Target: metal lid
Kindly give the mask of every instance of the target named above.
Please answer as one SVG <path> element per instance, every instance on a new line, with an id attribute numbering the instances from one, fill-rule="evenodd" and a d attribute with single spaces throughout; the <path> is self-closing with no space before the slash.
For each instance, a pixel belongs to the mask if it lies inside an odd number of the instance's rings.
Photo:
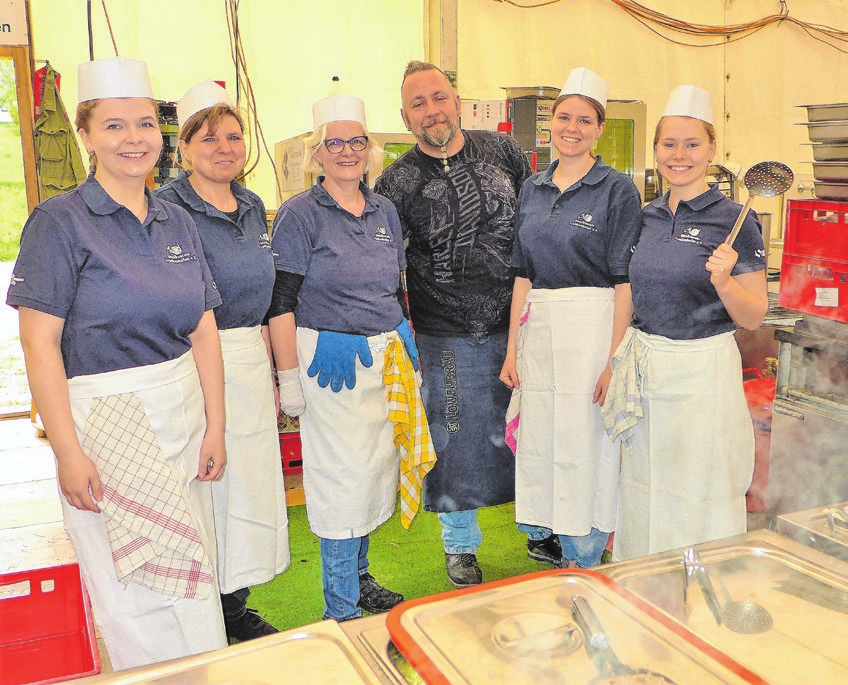
<path id="1" fill-rule="evenodd" d="M 657 554 L 607 566 L 604 573 L 677 619 L 686 621 L 687 627 L 708 642 L 773 685 L 793 685 L 803 682 L 829 683 L 848 682 L 848 655 L 841 637 L 848 629 L 848 565 L 767 530 L 760 530 L 746 535 L 696 546 L 703 563 L 725 597 L 725 613 L 728 604 L 755 603 L 766 609 L 773 619 L 773 627 L 755 636 L 734 632 L 732 625 L 717 624 L 697 586 L 689 586 L 687 604 L 683 599 L 684 577 L 680 550 Z"/>
<path id="2" fill-rule="evenodd" d="M 427 683 L 461 684 L 507 682 L 513 685 L 540 685 L 566 682 L 587 683 L 597 675 L 593 660 L 587 654 L 585 633 L 572 616 L 573 599 L 578 596 L 589 603 L 606 629 L 609 642 L 622 662 L 634 670 L 649 669 L 677 683 L 727 683 L 762 682 L 753 674 L 732 661 L 653 608 L 602 575 L 591 571 L 554 570 L 536 573 L 407 602 L 393 609 L 386 622 L 393 642 Z"/>
<path id="3" fill-rule="evenodd" d="M 379 685 L 383 682 L 368 665 L 335 621 L 323 621 L 296 629 L 239 644 L 220 650 L 106 676 L 97 676 L 98 684 L 112 683 L 126 685 L 137 683 L 165 685 L 268 685 L 284 682 L 330 685 Z"/>

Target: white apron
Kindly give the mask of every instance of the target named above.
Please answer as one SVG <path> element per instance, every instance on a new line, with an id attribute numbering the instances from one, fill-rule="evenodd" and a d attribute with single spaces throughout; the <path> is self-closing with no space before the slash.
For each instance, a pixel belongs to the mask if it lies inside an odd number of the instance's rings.
<path id="1" fill-rule="evenodd" d="M 227 468 L 221 481 L 211 484 L 218 552 L 218 580 L 223 594 L 269 581 L 288 567 L 290 559 L 287 515 L 278 429 L 275 415 L 270 365 L 266 346 L 258 327 L 220 330 L 225 378 Z"/>
<path id="2" fill-rule="evenodd" d="M 703 339 L 678 341 L 637 331 L 634 343 L 639 345 L 644 371 L 641 388 L 643 417 L 632 429 L 632 450 L 625 450 L 622 460 L 620 503 L 613 555 L 617 561 L 700 543 L 746 532 L 746 493 L 751 481 L 754 462 L 754 439 L 752 423 L 743 391 L 740 355 L 732 332 Z"/>
<path id="3" fill-rule="evenodd" d="M 604 430 L 599 405 L 591 403 L 595 385 L 608 360 L 612 333 L 614 302 L 614 290 L 610 288 L 564 288 L 555 290 L 531 289 L 527 297 L 529 316 L 525 326 L 522 362 L 518 371 L 520 382 L 520 430 L 516 458 L 516 520 L 521 523 L 548 527 L 558 534 L 580 536 L 589 534 L 592 527 L 608 533 L 614 529 L 620 464 L 619 443 L 610 440 Z"/>
<path id="4" fill-rule="evenodd" d="M 60 493 L 65 527 L 75 551 L 92 600 L 94 615 L 105 642 L 113 668 L 120 670 L 227 647 L 217 583 L 205 599 L 188 599 L 164 595 L 133 583 L 125 585 L 117 580 L 103 515 L 72 508 Z M 215 558 L 211 489 L 210 484 L 196 480 L 200 447 L 206 426 L 202 393 L 192 353 L 188 352 L 178 359 L 158 364 L 73 378 L 68 383 L 72 414 L 80 443 L 84 440 L 84 428 L 95 398 L 133 392 L 143 406 L 153 430 L 179 484 L 198 533 L 211 559 Z"/>
<path id="5" fill-rule="evenodd" d="M 350 391 L 345 385 L 338 394 L 317 384 L 317 376 L 309 379 L 307 372 L 315 353 L 318 331 L 297 327 L 297 349 L 301 382 L 307 408 L 300 418 L 300 429 L 303 457 L 303 484 L 310 528 L 319 538 L 346 539 L 367 535 L 390 517 L 395 510 L 399 478 L 399 457 L 393 442 L 393 425 L 388 418 L 387 390 L 383 378 L 383 361 L 389 338 L 398 336 L 394 331 L 367 338 L 374 362 L 370 368 L 363 367 L 357 356 L 355 387 Z"/>

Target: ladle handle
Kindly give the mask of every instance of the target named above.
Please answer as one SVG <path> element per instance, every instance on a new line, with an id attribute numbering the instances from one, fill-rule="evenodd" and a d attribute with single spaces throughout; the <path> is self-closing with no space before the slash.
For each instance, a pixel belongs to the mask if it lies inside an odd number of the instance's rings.
<path id="1" fill-rule="evenodd" d="M 608 635 L 587 600 L 581 596 L 575 596 L 572 600 L 571 608 L 573 618 L 584 634 L 584 638 L 587 642 L 587 652 L 595 654 L 605 661 L 615 676 L 629 673 L 630 669 L 621 662 L 611 647 Z"/>
<path id="2" fill-rule="evenodd" d="M 708 606 L 718 625 L 722 625 L 722 606 L 718 598 L 711 579 L 697 551 L 692 550 L 691 558 L 695 564 L 695 573 L 697 580 Z"/>
<path id="3" fill-rule="evenodd" d="M 754 195 L 749 194 L 748 198 L 733 226 L 725 242 L 732 247 L 732 246 L 751 207 L 753 201 Z"/>

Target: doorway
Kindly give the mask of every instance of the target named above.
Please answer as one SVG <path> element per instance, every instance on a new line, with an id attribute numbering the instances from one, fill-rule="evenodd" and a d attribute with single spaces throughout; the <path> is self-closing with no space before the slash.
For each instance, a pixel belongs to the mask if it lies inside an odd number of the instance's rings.
<path id="1" fill-rule="evenodd" d="M 17 312 L 4 303 L 12 274 L 13 265 L 18 253 L 21 231 L 30 210 L 37 202 L 34 170 L 31 72 L 28 48 L 0 48 L 0 419 L 30 415 L 31 400 L 19 338 Z"/>

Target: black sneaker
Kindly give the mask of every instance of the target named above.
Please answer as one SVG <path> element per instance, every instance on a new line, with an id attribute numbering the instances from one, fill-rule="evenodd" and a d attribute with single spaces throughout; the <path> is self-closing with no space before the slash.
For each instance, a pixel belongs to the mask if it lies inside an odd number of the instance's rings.
<path id="1" fill-rule="evenodd" d="M 542 540 L 527 540 L 527 553 L 529 558 L 537 561 L 556 564 L 562 561 L 562 550 L 559 535 L 553 534 Z"/>
<path id="2" fill-rule="evenodd" d="M 455 554 L 445 553 L 448 578 L 453 586 L 458 589 L 473 586 L 482 583 L 483 577 L 475 554 L 469 553 L 465 553 Z"/>
<path id="3" fill-rule="evenodd" d="M 360 596 L 357 606 L 370 613 L 374 614 L 387 612 L 397 605 L 404 601 L 403 595 L 389 590 L 379 585 L 375 579 L 368 573 L 359 575 L 359 582 Z"/>
<path id="4" fill-rule="evenodd" d="M 234 619 L 229 619 L 225 617 L 225 628 L 228 639 L 232 641 L 245 641 L 273 634 L 279 632 L 276 628 L 262 618 L 255 609 L 248 608 L 245 613 L 240 618 Z"/>

